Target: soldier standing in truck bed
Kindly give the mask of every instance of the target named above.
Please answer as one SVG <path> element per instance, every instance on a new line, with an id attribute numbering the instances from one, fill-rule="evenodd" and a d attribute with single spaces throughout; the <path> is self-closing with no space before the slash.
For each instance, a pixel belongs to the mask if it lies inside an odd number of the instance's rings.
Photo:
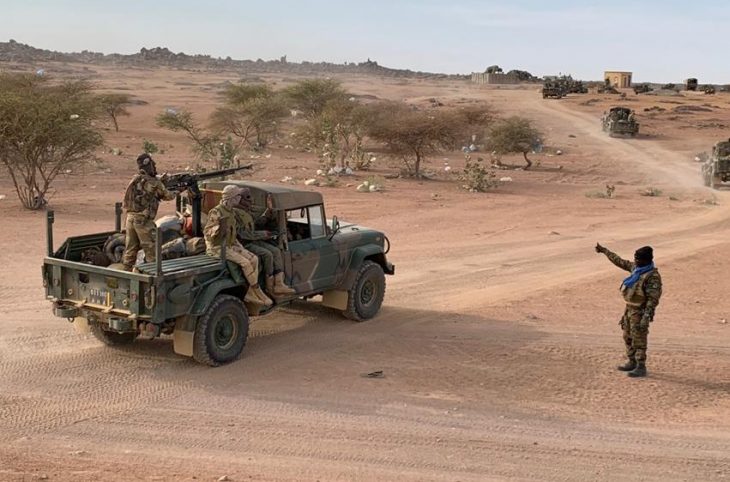
<path id="1" fill-rule="evenodd" d="M 630 377 L 646 377 L 646 354 L 648 346 L 648 338 L 649 326 L 652 321 L 662 293 L 662 280 L 653 262 L 653 250 L 649 245 L 635 251 L 633 262 L 621 258 L 617 255 L 598 243 L 595 248 L 596 252 L 605 254 L 610 261 L 618 267 L 632 273 L 622 283 L 620 289 L 626 304 L 626 308 L 620 322 L 622 328 L 628 362 L 617 367 L 620 371 L 626 371 Z"/>
<path id="2" fill-rule="evenodd" d="M 162 182 L 157 177 L 156 164 L 149 154 L 145 153 L 137 158 L 138 173 L 129 183 L 125 192 L 123 205 L 127 212 L 125 246 L 122 262 L 125 270 L 131 271 L 136 261 L 139 249 L 143 249 L 146 262 L 156 262 L 155 246 L 156 240 L 156 226 L 154 222 L 161 200 L 171 200 L 175 198 L 176 193 L 167 190 Z"/>

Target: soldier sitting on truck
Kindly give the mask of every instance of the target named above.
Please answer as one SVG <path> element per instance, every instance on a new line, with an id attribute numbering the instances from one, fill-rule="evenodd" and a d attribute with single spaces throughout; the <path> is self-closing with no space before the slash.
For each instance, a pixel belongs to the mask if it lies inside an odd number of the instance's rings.
<path id="1" fill-rule="evenodd" d="M 139 172 L 130 182 L 125 192 L 123 206 L 127 210 L 125 248 L 122 262 L 126 271 L 131 271 L 136 261 L 139 250 L 144 250 L 146 262 L 155 262 L 156 226 L 154 222 L 159 206 L 160 200 L 171 200 L 175 198 L 176 193 L 167 190 L 161 180 L 157 179 L 156 164 L 149 154 L 145 153 L 136 158 Z"/>
<path id="2" fill-rule="evenodd" d="M 263 270 L 266 277 L 266 290 L 268 294 L 276 299 L 290 297 L 297 292 L 285 283 L 283 258 L 280 249 L 269 241 L 275 239 L 275 233 L 271 230 L 256 230 L 253 216 L 250 213 L 252 205 L 252 197 L 250 189 L 243 187 L 241 191 L 241 198 L 240 203 L 235 210 L 238 216 L 239 223 L 238 232 L 238 238 L 242 240 L 245 248 L 259 257 L 263 265 Z"/>
<path id="3" fill-rule="evenodd" d="M 207 220 L 204 230 L 207 255 L 220 258 L 222 254 L 221 250 L 223 243 L 226 243 L 226 258 L 240 266 L 249 285 L 249 288 L 245 296 L 245 301 L 269 306 L 273 303 L 260 288 L 258 282 L 258 257 L 243 247 L 237 239 L 236 235 L 240 225 L 238 210 L 234 207 L 240 203 L 241 193 L 241 188 L 233 185 L 227 185 L 223 190 L 220 203 L 209 211 Z"/>

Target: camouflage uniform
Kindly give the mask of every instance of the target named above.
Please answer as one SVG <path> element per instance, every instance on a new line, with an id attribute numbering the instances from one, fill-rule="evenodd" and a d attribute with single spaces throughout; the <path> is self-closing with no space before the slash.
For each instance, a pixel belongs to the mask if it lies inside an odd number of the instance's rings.
<path id="1" fill-rule="evenodd" d="M 268 225 L 270 220 L 264 216 L 265 229 L 257 230 L 253 216 L 249 213 L 252 203 L 250 188 L 242 187 L 239 205 L 235 209 L 238 220 L 238 237 L 243 240 L 246 249 L 259 256 L 264 266 L 264 270 L 267 292 L 276 299 L 290 297 L 296 294 L 294 290 L 285 283 L 284 263 L 280 248 L 267 241 L 274 238 Z"/>
<path id="2" fill-rule="evenodd" d="M 258 284 L 258 257 L 244 248 L 236 238 L 236 234 L 238 223 L 238 209 L 230 208 L 221 203 L 209 211 L 204 233 L 206 244 L 206 255 L 221 258 L 221 247 L 225 238 L 226 246 L 226 257 L 240 266 L 247 281 L 252 285 Z M 221 232 L 222 226 L 225 232 Z"/>
<path id="3" fill-rule="evenodd" d="M 630 363 L 635 362 L 642 366 L 645 364 L 648 341 L 649 325 L 652 321 L 662 293 L 662 284 L 661 277 L 657 269 L 653 269 L 641 275 L 636 283 L 631 288 L 625 288 L 622 284 L 622 295 L 626 303 L 626 308 L 620 322 L 623 332 L 623 337 L 626 348 L 626 353 Z M 609 250 L 604 248 L 604 253 L 613 264 L 626 271 L 632 272 L 637 265 L 633 262 L 623 259 Z"/>
<path id="4" fill-rule="evenodd" d="M 137 254 L 140 249 L 144 250 L 146 261 L 152 262 L 156 261 L 155 245 L 156 241 L 156 226 L 154 222 L 158 209 L 160 200 L 171 200 L 175 198 L 175 193 L 167 190 L 161 181 L 144 170 L 140 170 L 138 175 L 134 177 L 127 187 L 124 200 L 124 207 L 127 211 L 125 248 L 122 261 L 126 270 L 130 270 L 137 260 Z"/>
<path id="5" fill-rule="evenodd" d="M 249 288 L 245 296 L 245 301 L 262 304 L 268 306 L 273 303 L 261 290 L 258 283 L 258 257 L 243 247 L 237 239 L 236 235 L 239 225 L 241 211 L 229 205 L 230 199 L 240 197 L 240 188 L 233 186 L 226 186 L 220 203 L 209 211 L 207 220 L 204 230 L 204 235 L 207 255 L 220 258 L 222 254 L 222 244 L 226 242 L 226 258 L 240 266 L 249 285 Z"/>

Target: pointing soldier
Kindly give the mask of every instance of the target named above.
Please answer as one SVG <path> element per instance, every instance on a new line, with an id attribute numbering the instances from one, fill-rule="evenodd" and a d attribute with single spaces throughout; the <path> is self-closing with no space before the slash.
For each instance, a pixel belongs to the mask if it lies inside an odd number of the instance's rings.
<path id="1" fill-rule="evenodd" d="M 240 210 L 234 208 L 240 203 L 241 195 L 241 188 L 233 185 L 227 185 L 223 190 L 221 201 L 209 211 L 207 220 L 204 230 L 204 235 L 206 246 L 206 254 L 215 257 L 221 257 L 221 246 L 226 242 L 226 255 L 227 259 L 239 265 L 250 287 L 245 296 L 245 301 L 271 306 L 272 302 L 260 288 L 258 281 L 259 268 L 257 256 L 244 248 L 237 239 L 236 234 L 240 225 L 239 214 Z"/>
<path id="2" fill-rule="evenodd" d="M 146 262 L 156 262 L 155 244 L 156 240 L 156 226 L 154 222 L 161 200 L 171 200 L 175 198 L 175 192 L 168 191 L 162 182 L 157 177 L 156 164 L 149 154 L 145 153 L 137 158 L 138 173 L 130 182 L 126 188 L 123 205 L 127 212 L 125 247 L 122 262 L 126 271 L 131 271 L 136 261 L 139 249 L 144 250 Z"/>
<path id="3" fill-rule="evenodd" d="M 598 243 L 595 247 L 596 252 L 605 254 L 612 263 L 623 270 L 631 272 L 630 276 L 623 280 L 620 289 L 626 304 L 626 308 L 620 322 L 622 328 L 628 361 L 623 365 L 617 366 L 618 370 L 625 371 L 632 377 L 646 377 L 646 355 L 648 344 L 649 325 L 652 321 L 662 293 L 662 283 L 660 275 L 653 262 L 653 250 L 649 245 L 635 251 L 633 262 L 621 258 L 617 255 Z"/>

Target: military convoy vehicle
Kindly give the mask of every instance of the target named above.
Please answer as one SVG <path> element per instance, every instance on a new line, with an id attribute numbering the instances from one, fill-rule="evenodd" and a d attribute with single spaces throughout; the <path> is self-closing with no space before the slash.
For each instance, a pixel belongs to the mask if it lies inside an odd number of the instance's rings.
<path id="1" fill-rule="evenodd" d="M 73 322 L 80 331 L 88 331 L 107 345 L 126 345 L 138 338 L 155 338 L 162 334 L 172 335 L 174 351 L 208 365 L 215 366 L 235 360 L 242 352 L 249 332 L 249 317 L 265 313 L 263 306 L 243 302 L 248 286 L 238 266 L 226 261 L 225 248 L 220 259 L 201 254 L 163 260 L 161 254 L 162 235 L 158 227 L 156 262 L 138 264 L 132 273 L 114 268 L 120 265 L 102 266 L 82 262 L 82 255 L 90 250 L 101 250 L 107 240 L 121 232 L 121 208 L 117 205 L 116 230 L 70 237 L 57 248 L 53 244 L 54 213 L 49 211 L 47 217 L 48 247 L 42 270 L 43 285 L 55 315 Z M 191 235 L 199 237 L 206 213 L 219 202 L 223 188 L 229 184 L 250 188 L 253 198 L 253 213 L 256 218 L 265 213 L 270 226 L 278 227 L 277 241 L 284 259 L 286 281 L 297 293 L 289 299 L 278 299 L 270 310 L 296 299 L 308 299 L 320 295 L 322 305 L 341 311 L 348 318 L 358 321 L 370 319 L 378 313 L 385 295 L 385 274 L 392 275 L 395 269 L 386 256 L 390 248 L 389 240 L 382 232 L 326 217 L 321 193 L 299 190 L 274 184 L 243 181 L 206 181 L 198 188 L 176 198 L 178 212 L 189 214 Z"/>
<path id="2" fill-rule="evenodd" d="M 638 133 L 639 129 L 639 123 L 635 120 L 633 111 L 631 109 L 624 107 L 612 107 L 608 112 L 603 114 L 602 121 L 602 125 L 603 131 L 608 133 L 611 137 L 619 135 L 635 137 Z"/>
<path id="3" fill-rule="evenodd" d="M 643 84 L 637 84 L 632 87 L 634 91 L 637 96 L 639 94 L 651 92 L 653 89 L 650 85 L 646 83 L 641 83 Z"/>
<path id="4" fill-rule="evenodd" d="M 730 181 L 730 139 L 716 143 L 710 156 L 702 165 L 702 174 L 704 185 L 714 189 L 721 183 L 725 183 Z"/>
<path id="5" fill-rule="evenodd" d="M 547 82 L 543 84 L 542 93 L 542 98 L 554 98 L 559 99 L 565 96 L 566 94 L 563 86 L 556 82 Z"/>
<path id="6" fill-rule="evenodd" d="M 690 91 L 696 91 L 698 87 L 698 79 L 694 78 L 689 78 L 685 80 L 684 84 L 685 90 Z"/>

